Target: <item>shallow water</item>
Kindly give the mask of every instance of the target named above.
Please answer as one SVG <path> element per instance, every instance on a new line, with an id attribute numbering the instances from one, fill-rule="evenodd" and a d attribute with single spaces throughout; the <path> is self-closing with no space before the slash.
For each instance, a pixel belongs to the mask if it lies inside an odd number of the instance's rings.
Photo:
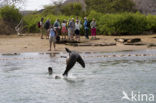
<path id="1" fill-rule="evenodd" d="M 121 97 L 123 96 L 122 91 L 129 93 L 132 91 L 156 95 L 156 50 L 147 50 L 143 51 L 131 51 L 108 53 L 80 53 L 86 62 L 86 67 L 84 70 L 78 63 L 69 73 L 69 78 L 55 79 L 51 76 L 48 75 L 47 70 L 49 66 L 53 67 L 55 75 L 60 75 L 64 72 L 65 68 L 65 57 L 69 55 L 66 53 L 49 54 L 43 53 L 26 53 L 11 55 L 5 54 L 0 56 L 0 103 L 133 103 L 124 99 L 122 102 Z M 143 103 L 148 103 L 144 101 Z"/>

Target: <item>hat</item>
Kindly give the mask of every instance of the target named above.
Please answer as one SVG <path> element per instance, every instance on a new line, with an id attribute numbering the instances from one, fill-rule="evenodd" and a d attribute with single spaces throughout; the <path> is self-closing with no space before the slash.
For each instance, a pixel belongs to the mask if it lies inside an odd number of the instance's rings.
<path id="1" fill-rule="evenodd" d="M 87 19 L 87 17 L 84 17 L 84 19 Z"/>

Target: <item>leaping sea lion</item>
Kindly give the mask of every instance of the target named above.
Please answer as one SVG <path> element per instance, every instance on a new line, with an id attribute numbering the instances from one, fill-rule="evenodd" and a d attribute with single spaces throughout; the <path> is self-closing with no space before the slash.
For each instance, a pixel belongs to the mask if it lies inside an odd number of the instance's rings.
<path id="1" fill-rule="evenodd" d="M 68 76 L 68 73 L 72 68 L 75 64 L 77 61 L 84 69 L 85 67 L 85 63 L 81 56 L 76 52 L 74 51 L 72 51 L 67 48 L 64 49 L 68 52 L 66 53 L 69 53 L 69 57 L 66 62 L 67 66 L 66 65 L 66 70 L 64 71 L 63 76 Z"/>

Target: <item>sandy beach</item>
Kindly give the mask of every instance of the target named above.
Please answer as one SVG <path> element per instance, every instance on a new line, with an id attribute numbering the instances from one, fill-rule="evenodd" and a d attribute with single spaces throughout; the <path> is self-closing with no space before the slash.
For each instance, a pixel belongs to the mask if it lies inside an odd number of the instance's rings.
<path id="1" fill-rule="evenodd" d="M 120 51 L 137 50 L 154 49 L 156 49 L 156 46 L 151 47 L 147 46 L 151 44 L 156 44 L 156 35 L 139 35 L 137 36 L 98 36 L 96 37 L 100 39 L 98 40 L 88 40 L 86 41 L 84 37 L 81 37 L 81 41 L 85 41 L 84 42 L 89 44 L 90 43 L 116 43 L 114 39 L 117 38 L 140 38 L 142 43 L 147 44 L 145 45 L 125 45 L 119 44 L 112 46 L 76 46 L 76 47 L 63 44 L 57 44 L 56 47 L 56 51 L 49 51 L 52 52 L 57 52 L 64 51 L 64 48 L 67 47 L 73 50 L 81 52 L 111 52 Z M 49 47 L 49 41 L 46 39 L 40 39 L 40 35 L 38 34 L 25 34 L 24 36 L 10 35 L 0 35 L 0 53 L 15 53 L 32 52 L 50 52 L 48 51 Z"/>

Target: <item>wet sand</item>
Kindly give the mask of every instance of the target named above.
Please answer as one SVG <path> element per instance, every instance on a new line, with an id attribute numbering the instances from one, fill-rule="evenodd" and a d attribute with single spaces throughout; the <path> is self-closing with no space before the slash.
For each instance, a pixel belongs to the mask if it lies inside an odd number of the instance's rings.
<path id="1" fill-rule="evenodd" d="M 56 52 L 65 51 L 64 48 L 67 47 L 71 49 L 72 50 L 84 52 L 108 52 L 121 51 L 138 50 L 155 49 L 156 49 L 156 46 L 152 47 L 149 48 L 148 45 L 151 44 L 156 44 L 156 34 L 154 35 L 150 35 L 126 36 L 98 36 L 96 37 L 101 39 L 97 40 L 85 40 L 85 38 L 83 37 L 81 37 L 81 41 L 85 42 L 86 43 L 115 43 L 114 38 L 141 38 L 142 42 L 143 43 L 147 45 L 136 46 L 132 45 L 123 45 L 121 44 L 113 46 L 78 46 L 76 47 L 70 46 L 63 44 L 57 44 L 56 47 L 56 51 L 53 50 L 53 48 L 51 52 Z M 15 53 L 30 52 L 50 52 L 48 50 L 49 48 L 49 41 L 46 39 L 40 39 L 40 35 L 38 34 L 27 34 L 23 36 L 12 35 L 6 36 L 8 35 L 0 35 L 0 53 Z"/>

